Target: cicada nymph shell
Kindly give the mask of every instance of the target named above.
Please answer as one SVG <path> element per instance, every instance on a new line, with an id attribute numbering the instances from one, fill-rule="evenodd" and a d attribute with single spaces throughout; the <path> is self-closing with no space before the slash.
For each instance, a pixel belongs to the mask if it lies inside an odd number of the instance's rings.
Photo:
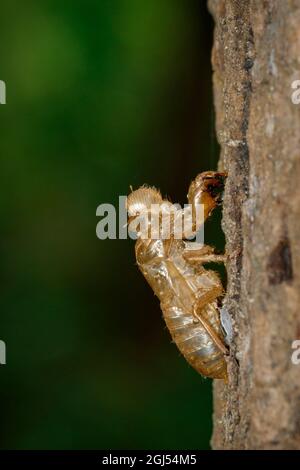
<path id="1" fill-rule="evenodd" d="M 168 201 L 163 199 L 159 191 L 154 188 L 143 186 L 129 195 L 127 199 L 127 208 L 129 217 L 132 222 L 138 217 L 145 221 L 146 232 L 137 231 L 138 235 L 135 250 L 137 263 L 142 273 L 159 299 L 164 318 L 173 340 L 185 358 L 198 372 L 207 377 L 227 380 L 227 369 L 225 357 L 227 350 L 225 343 L 220 321 L 219 302 L 224 293 L 221 281 L 217 273 L 204 268 L 203 263 L 224 261 L 224 257 L 214 253 L 214 249 L 206 245 L 199 247 L 192 242 L 188 242 L 184 239 L 188 234 L 183 233 L 183 239 L 176 239 L 171 229 L 170 237 L 159 236 L 160 231 L 151 231 L 151 211 L 157 211 L 157 206 L 164 211 L 172 210 L 172 204 Z M 217 172 L 205 172 L 197 176 L 190 186 L 188 194 L 188 200 L 194 213 L 197 204 L 204 204 L 204 219 L 206 219 L 220 202 L 226 174 Z M 193 220 L 193 231 L 197 231 L 203 221 L 199 221 Z M 157 236 L 151 238 L 151 233 Z M 158 223 L 163 224 L 160 218 Z"/>

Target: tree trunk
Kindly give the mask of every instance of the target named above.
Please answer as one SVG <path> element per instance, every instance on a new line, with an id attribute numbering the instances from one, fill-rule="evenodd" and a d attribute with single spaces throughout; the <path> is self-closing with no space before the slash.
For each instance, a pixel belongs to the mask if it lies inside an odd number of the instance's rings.
<path id="1" fill-rule="evenodd" d="M 300 106 L 291 102 L 293 80 L 300 79 L 300 0 L 209 0 L 209 8 L 215 19 L 215 32 L 213 52 L 214 86 L 217 137 L 221 147 L 220 167 L 229 172 L 224 198 L 223 227 L 226 237 L 228 285 L 224 308 L 232 322 L 233 334 L 228 362 L 229 382 L 215 381 L 214 388 L 214 430 L 212 444 L 215 449 L 300 449 L 300 366 L 292 363 L 292 344 L 300 335 L 300 249 Z"/>

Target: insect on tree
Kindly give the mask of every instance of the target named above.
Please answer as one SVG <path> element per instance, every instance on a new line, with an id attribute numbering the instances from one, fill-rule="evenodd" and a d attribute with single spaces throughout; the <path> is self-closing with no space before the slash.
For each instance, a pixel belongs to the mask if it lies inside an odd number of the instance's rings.
<path id="1" fill-rule="evenodd" d="M 140 270 L 159 299 L 164 318 L 173 340 L 187 361 L 200 373 L 204 376 L 227 380 L 227 369 L 225 357 L 228 352 L 225 342 L 220 320 L 220 302 L 224 294 L 224 290 L 219 275 L 213 270 L 205 269 L 203 265 L 210 262 L 224 262 L 224 255 L 217 254 L 212 247 L 203 244 L 200 249 L 196 243 L 187 240 L 192 233 L 196 233 L 215 208 L 221 203 L 226 173 L 208 171 L 199 174 L 191 184 L 188 193 L 188 199 L 192 221 L 191 228 L 183 231 L 181 240 L 175 237 L 176 216 L 177 212 L 172 210 L 173 206 L 170 201 L 163 199 L 159 191 L 155 188 L 143 186 L 129 194 L 127 201 L 127 208 L 129 219 L 129 225 L 139 220 L 139 224 L 135 224 L 135 230 L 137 238 L 135 249 L 137 263 Z M 163 228 L 163 216 L 166 212 L 171 214 L 171 220 L 169 236 L 165 238 L 163 230 L 154 230 L 155 236 L 153 236 L 153 220 L 159 221 L 159 229 Z M 204 217 L 198 221 L 196 207 L 203 204 Z M 161 209 L 158 219 L 153 217 L 153 212 L 157 212 L 157 208 Z M 144 232 L 140 227 L 143 221 Z"/>

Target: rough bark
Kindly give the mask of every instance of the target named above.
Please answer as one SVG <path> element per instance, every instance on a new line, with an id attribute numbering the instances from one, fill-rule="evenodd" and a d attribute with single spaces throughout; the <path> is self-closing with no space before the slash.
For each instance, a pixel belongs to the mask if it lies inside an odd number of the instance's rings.
<path id="1" fill-rule="evenodd" d="M 229 174 L 224 198 L 223 227 L 226 238 L 228 285 L 225 307 L 232 320 L 234 336 L 231 345 L 231 355 L 228 361 L 229 385 L 217 380 L 214 386 L 214 431 L 212 443 L 214 449 L 300 449 L 300 365 L 294 365 L 291 360 L 293 341 L 300 337 L 300 276 L 298 268 L 300 262 L 300 106 L 292 103 L 292 82 L 300 77 L 300 0 L 209 0 L 209 8 L 215 20 L 215 32 L 213 52 L 214 86 L 217 137 L 221 147 L 220 167 L 225 168 Z"/>

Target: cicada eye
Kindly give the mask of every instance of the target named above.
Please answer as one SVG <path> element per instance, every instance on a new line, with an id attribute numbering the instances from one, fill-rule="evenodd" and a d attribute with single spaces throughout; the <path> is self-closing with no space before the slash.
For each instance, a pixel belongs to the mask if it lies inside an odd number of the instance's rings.
<path id="1" fill-rule="evenodd" d="M 221 194 L 224 188 L 222 186 L 218 185 L 209 184 L 206 188 L 209 194 L 214 198 Z"/>

